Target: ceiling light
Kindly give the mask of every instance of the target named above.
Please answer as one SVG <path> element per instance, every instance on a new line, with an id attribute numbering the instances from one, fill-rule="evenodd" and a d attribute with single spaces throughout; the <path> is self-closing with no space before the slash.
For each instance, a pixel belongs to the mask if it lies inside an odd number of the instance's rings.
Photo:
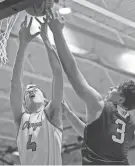
<path id="1" fill-rule="evenodd" d="M 60 8 L 59 11 L 60 14 L 62 15 L 66 15 L 71 13 L 71 11 L 72 13 L 71 8 L 65 7 L 64 8 Z"/>

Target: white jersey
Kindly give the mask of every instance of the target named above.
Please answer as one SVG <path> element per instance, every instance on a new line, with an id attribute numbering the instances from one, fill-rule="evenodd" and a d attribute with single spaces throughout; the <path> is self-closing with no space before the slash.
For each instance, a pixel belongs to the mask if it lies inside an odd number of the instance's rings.
<path id="1" fill-rule="evenodd" d="M 62 139 L 62 131 L 56 127 L 52 124 L 51 124 L 46 115 L 44 111 L 40 111 L 42 112 L 30 114 L 24 113 L 22 117 L 20 127 L 17 138 L 17 144 L 19 152 L 21 164 L 24 165 L 62 165 L 61 153 Z"/>

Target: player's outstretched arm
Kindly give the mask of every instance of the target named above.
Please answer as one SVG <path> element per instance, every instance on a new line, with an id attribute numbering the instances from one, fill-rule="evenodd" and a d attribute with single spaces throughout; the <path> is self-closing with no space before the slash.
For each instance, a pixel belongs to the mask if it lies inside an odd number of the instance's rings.
<path id="1" fill-rule="evenodd" d="M 84 129 L 86 124 L 79 119 L 69 107 L 67 103 L 64 101 L 62 104 L 62 106 L 64 114 L 69 122 L 73 128 L 77 133 L 79 135 L 83 138 L 84 136 Z"/>
<path id="2" fill-rule="evenodd" d="M 12 112 L 13 112 L 14 120 L 17 126 L 17 128 L 19 127 L 22 114 L 22 103 L 23 105 L 22 96 L 22 83 L 21 79 L 22 73 L 22 69 L 25 55 L 25 51 L 29 42 L 37 35 L 40 33 L 36 33 L 35 35 L 31 35 L 30 33 L 30 29 L 32 22 L 32 17 L 29 24 L 27 28 L 27 17 L 24 18 L 26 19 L 22 22 L 21 27 L 21 29 L 19 33 L 19 37 L 20 43 L 16 58 L 15 63 L 13 69 L 13 73 L 11 83 L 11 87 L 10 100 Z"/>
<path id="3" fill-rule="evenodd" d="M 60 59 L 64 70 L 67 76 L 75 91 L 78 95 L 86 104 L 91 115 L 92 111 L 93 113 L 99 110 L 102 110 L 104 104 L 101 96 L 95 89 L 90 86 L 78 68 L 76 61 L 69 49 L 62 33 L 62 30 L 64 25 L 58 19 L 54 19 L 53 15 L 51 13 L 50 19 L 49 26 L 51 30 L 53 33 L 56 46 L 58 53 Z"/>
<path id="4" fill-rule="evenodd" d="M 36 17 L 36 20 L 40 23 L 41 27 L 41 36 L 43 40 L 47 50 L 48 54 L 48 56 L 49 60 L 53 75 L 52 90 L 52 95 L 51 106 L 50 104 L 51 109 L 47 112 L 50 114 L 51 119 L 55 125 L 59 126 L 59 127 L 61 126 L 62 112 L 60 111 L 61 109 L 61 103 L 63 99 L 63 82 L 62 67 L 59 58 L 57 54 L 57 52 L 51 44 L 48 38 L 47 31 L 47 27 L 46 22 L 48 21 L 44 19 L 44 23 L 43 23 L 39 20 Z"/>

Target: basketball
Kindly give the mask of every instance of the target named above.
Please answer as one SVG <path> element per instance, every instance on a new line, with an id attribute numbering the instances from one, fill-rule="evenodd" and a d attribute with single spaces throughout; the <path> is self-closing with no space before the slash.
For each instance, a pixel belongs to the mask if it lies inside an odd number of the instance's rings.
<path id="1" fill-rule="evenodd" d="M 53 7 L 54 1 L 55 0 L 43 0 L 41 3 L 35 4 L 33 6 L 26 9 L 25 9 L 27 13 L 33 16 L 38 16 L 36 17 L 40 16 L 44 16 L 46 13 L 46 9 L 51 8 Z"/>

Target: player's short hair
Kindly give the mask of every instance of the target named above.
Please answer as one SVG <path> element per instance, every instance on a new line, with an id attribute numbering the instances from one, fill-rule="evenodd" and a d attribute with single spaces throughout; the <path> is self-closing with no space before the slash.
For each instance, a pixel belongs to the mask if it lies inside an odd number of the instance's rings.
<path id="1" fill-rule="evenodd" d="M 127 81 L 119 85 L 119 87 L 122 91 L 122 94 L 121 94 L 125 99 L 124 103 L 123 101 L 123 106 L 128 110 L 135 109 L 135 82 L 131 80 L 129 81 Z"/>

